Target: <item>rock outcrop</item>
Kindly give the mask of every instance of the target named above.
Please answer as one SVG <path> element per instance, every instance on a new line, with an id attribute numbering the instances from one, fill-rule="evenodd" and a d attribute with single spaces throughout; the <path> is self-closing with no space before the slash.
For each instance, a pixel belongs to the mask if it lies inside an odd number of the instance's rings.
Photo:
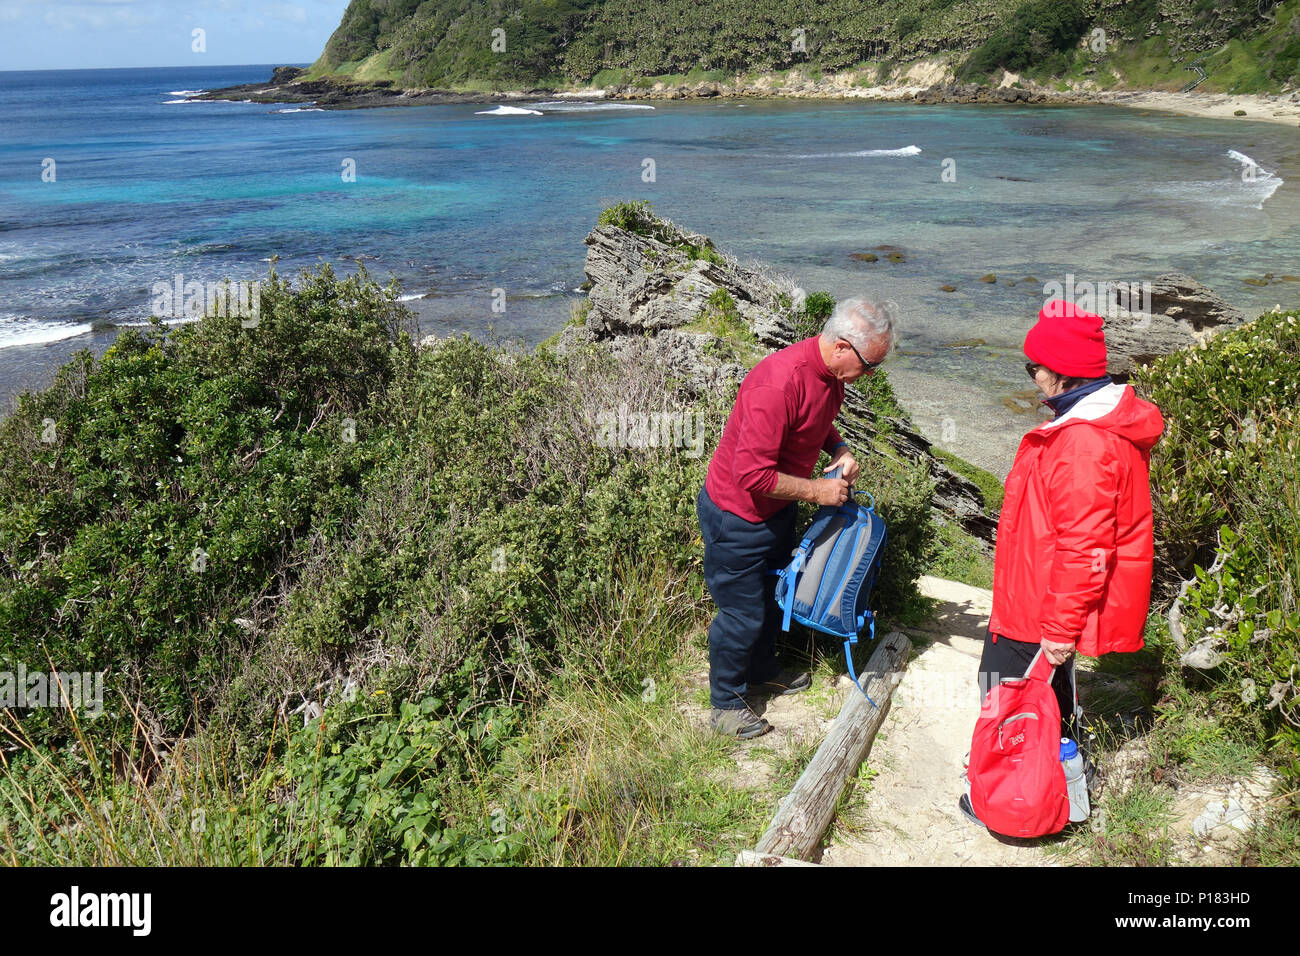
<path id="1" fill-rule="evenodd" d="M 590 284 L 585 324 L 566 328 L 560 338 L 561 349 L 601 340 L 617 351 L 631 349 L 664 362 L 686 382 L 715 383 L 721 378 L 739 383 L 748 369 L 719 359 L 711 347 L 719 340 L 709 332 L 691 329 L 719 289 L 728 295 L 743 323 L 761 346 L 772 351 L 794 343 L 799 336 L 794 323 L 802 293 L 791 279 L 744 265 L 717 250 L 706 236 L 683 232 L 667 224 L 651 236 L 607 225 L 597 227 L 584 239 L 588 247 L 585 271 Z M 854 447 L 864 448 L 878 439 L 904 460 L 924 463 L 935 483 L 934 507 L 991 549 L 995 538 L 997 518 L 987 512 L 979 486 L 953 471 L 931 453 L 931 444 L 903 418 L 890 417 L 881 423 L 861 392 L 849 387 L 837 426 Z"/>
<path id="2" fill-rule="evenodd" d="M 274 85 L 286 84 L 295 80 L 306 72 L 303 68 L 291 66 L 279 66 L 274 69 L 272 75 L 270 82 Z"/>
<path id="3" fill-rule="evenodd" d="M 1116 296 L 1118 309 L 1107 310 L 1104 326 L 1108 355 L 1108 372 L 1119 380 L 1125 380 L 1136 365 L 1147 363 L 1158 357 L 1195 345 L 1203 338 L 1223 328 L 1243 324 L 1245 315 L 1229 305 L 1212 290 L 1187 275 L 1173 273 L 1160 276 L 1151 282 L 1149 306 L 1143 293 L 1130 298 L 1122 287 Z M 1103 303 L 1098 310 L 1106 310 Z"/>

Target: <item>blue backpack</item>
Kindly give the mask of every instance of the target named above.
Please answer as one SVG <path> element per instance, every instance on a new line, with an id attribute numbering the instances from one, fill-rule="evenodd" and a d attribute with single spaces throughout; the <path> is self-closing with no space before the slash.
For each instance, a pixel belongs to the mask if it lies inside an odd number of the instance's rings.
<path id="1" fill-rule="evenodd" d="M 871 500 L 869 507 L 861 506 L 852 495 L 842 506 L 821 506 L 786 568 L 777 571 L 776 600 L 783 612 L 782 629 L 789 632 L 792 619 L 823 633 L 843 639 L 849 674 L 854 683 L 873 706 L 877 706 L 863 690 L 854 670 L 852 648 L 864 623 L 870 626 L 870 638 L 874 640 L 874 615 L 865 605 L 879 574 L 883 549 L 887 536 L 886 524 L 874 510 L 874 499 L 867 492 L 854 492 Z"/>

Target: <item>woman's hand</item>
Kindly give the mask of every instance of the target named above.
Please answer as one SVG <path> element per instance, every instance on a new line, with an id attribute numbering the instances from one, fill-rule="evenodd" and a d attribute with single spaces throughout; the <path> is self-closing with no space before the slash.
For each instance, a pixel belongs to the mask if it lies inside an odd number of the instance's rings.
<path id="1" fill-rule="evenodd" d="M 1075 652 L 1075 646 L 1074 642 L 1064 643 L 1053 642 L 1042 638 L 1040 642 L 1042 650 L 1053 666 L 1060 666 L 1068 662 Z"/>

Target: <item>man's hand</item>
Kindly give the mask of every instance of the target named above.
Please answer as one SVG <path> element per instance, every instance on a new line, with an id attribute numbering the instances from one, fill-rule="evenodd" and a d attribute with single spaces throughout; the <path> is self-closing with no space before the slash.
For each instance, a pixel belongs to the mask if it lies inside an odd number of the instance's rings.
<path id="1" fill-rule="evenodd" d="M 837 467 L 842 467 L 841 477 L 851 484 L 855 482 L 860 473 L 860 466 L 846 446 L 823 472 L 828 473 Z"/>
<path id="2" fill-rule="evenodd" d="M 1044 639 L 1040 641 L 1043 652 L 1053 666 L 1060 666 L 1065 664 L 1075 652 L 1075 646 L 1074 642 L 1064 643 L 1053 642 Z"/>
<path id="3" fill-rule="evenodd" d="M 822 479 L 812 483 L 815 489 L 814 504 L 837 506 L 844 503 L 848 499 L 850 490 L 850 482 L 843 477 Z"/>

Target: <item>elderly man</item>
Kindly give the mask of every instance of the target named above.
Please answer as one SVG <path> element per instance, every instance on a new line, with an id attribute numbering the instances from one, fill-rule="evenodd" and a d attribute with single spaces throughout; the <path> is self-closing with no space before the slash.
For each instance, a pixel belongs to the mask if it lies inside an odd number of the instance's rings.
<path id="1" fill-rule="evenodd" d="M 832 423 L 842 405 L 845 385 L 878 367 L 895 344 L 895 305 L 853 298 L 839 303 L 819 334 L 765 357 L 744 379 L 696 503 L 705 548 L 704 569 L 708 589 L 719 610 L 709 628 L 711 724 L 718 733 L 745 738 L 759 736 L 772 728 L 748 707 L 751 695 L 796 693 L 810 686 L 810 674 L 779 668 L 774 648 L 781 619 L 768 570 L 786 565 L 794 546 L 795 501 L 834 506 L 845 502 L 860 467 Z M 810 478 L 822 450 L 833 459 L 826 471 L 842 467 L 840 478 Z"/>

